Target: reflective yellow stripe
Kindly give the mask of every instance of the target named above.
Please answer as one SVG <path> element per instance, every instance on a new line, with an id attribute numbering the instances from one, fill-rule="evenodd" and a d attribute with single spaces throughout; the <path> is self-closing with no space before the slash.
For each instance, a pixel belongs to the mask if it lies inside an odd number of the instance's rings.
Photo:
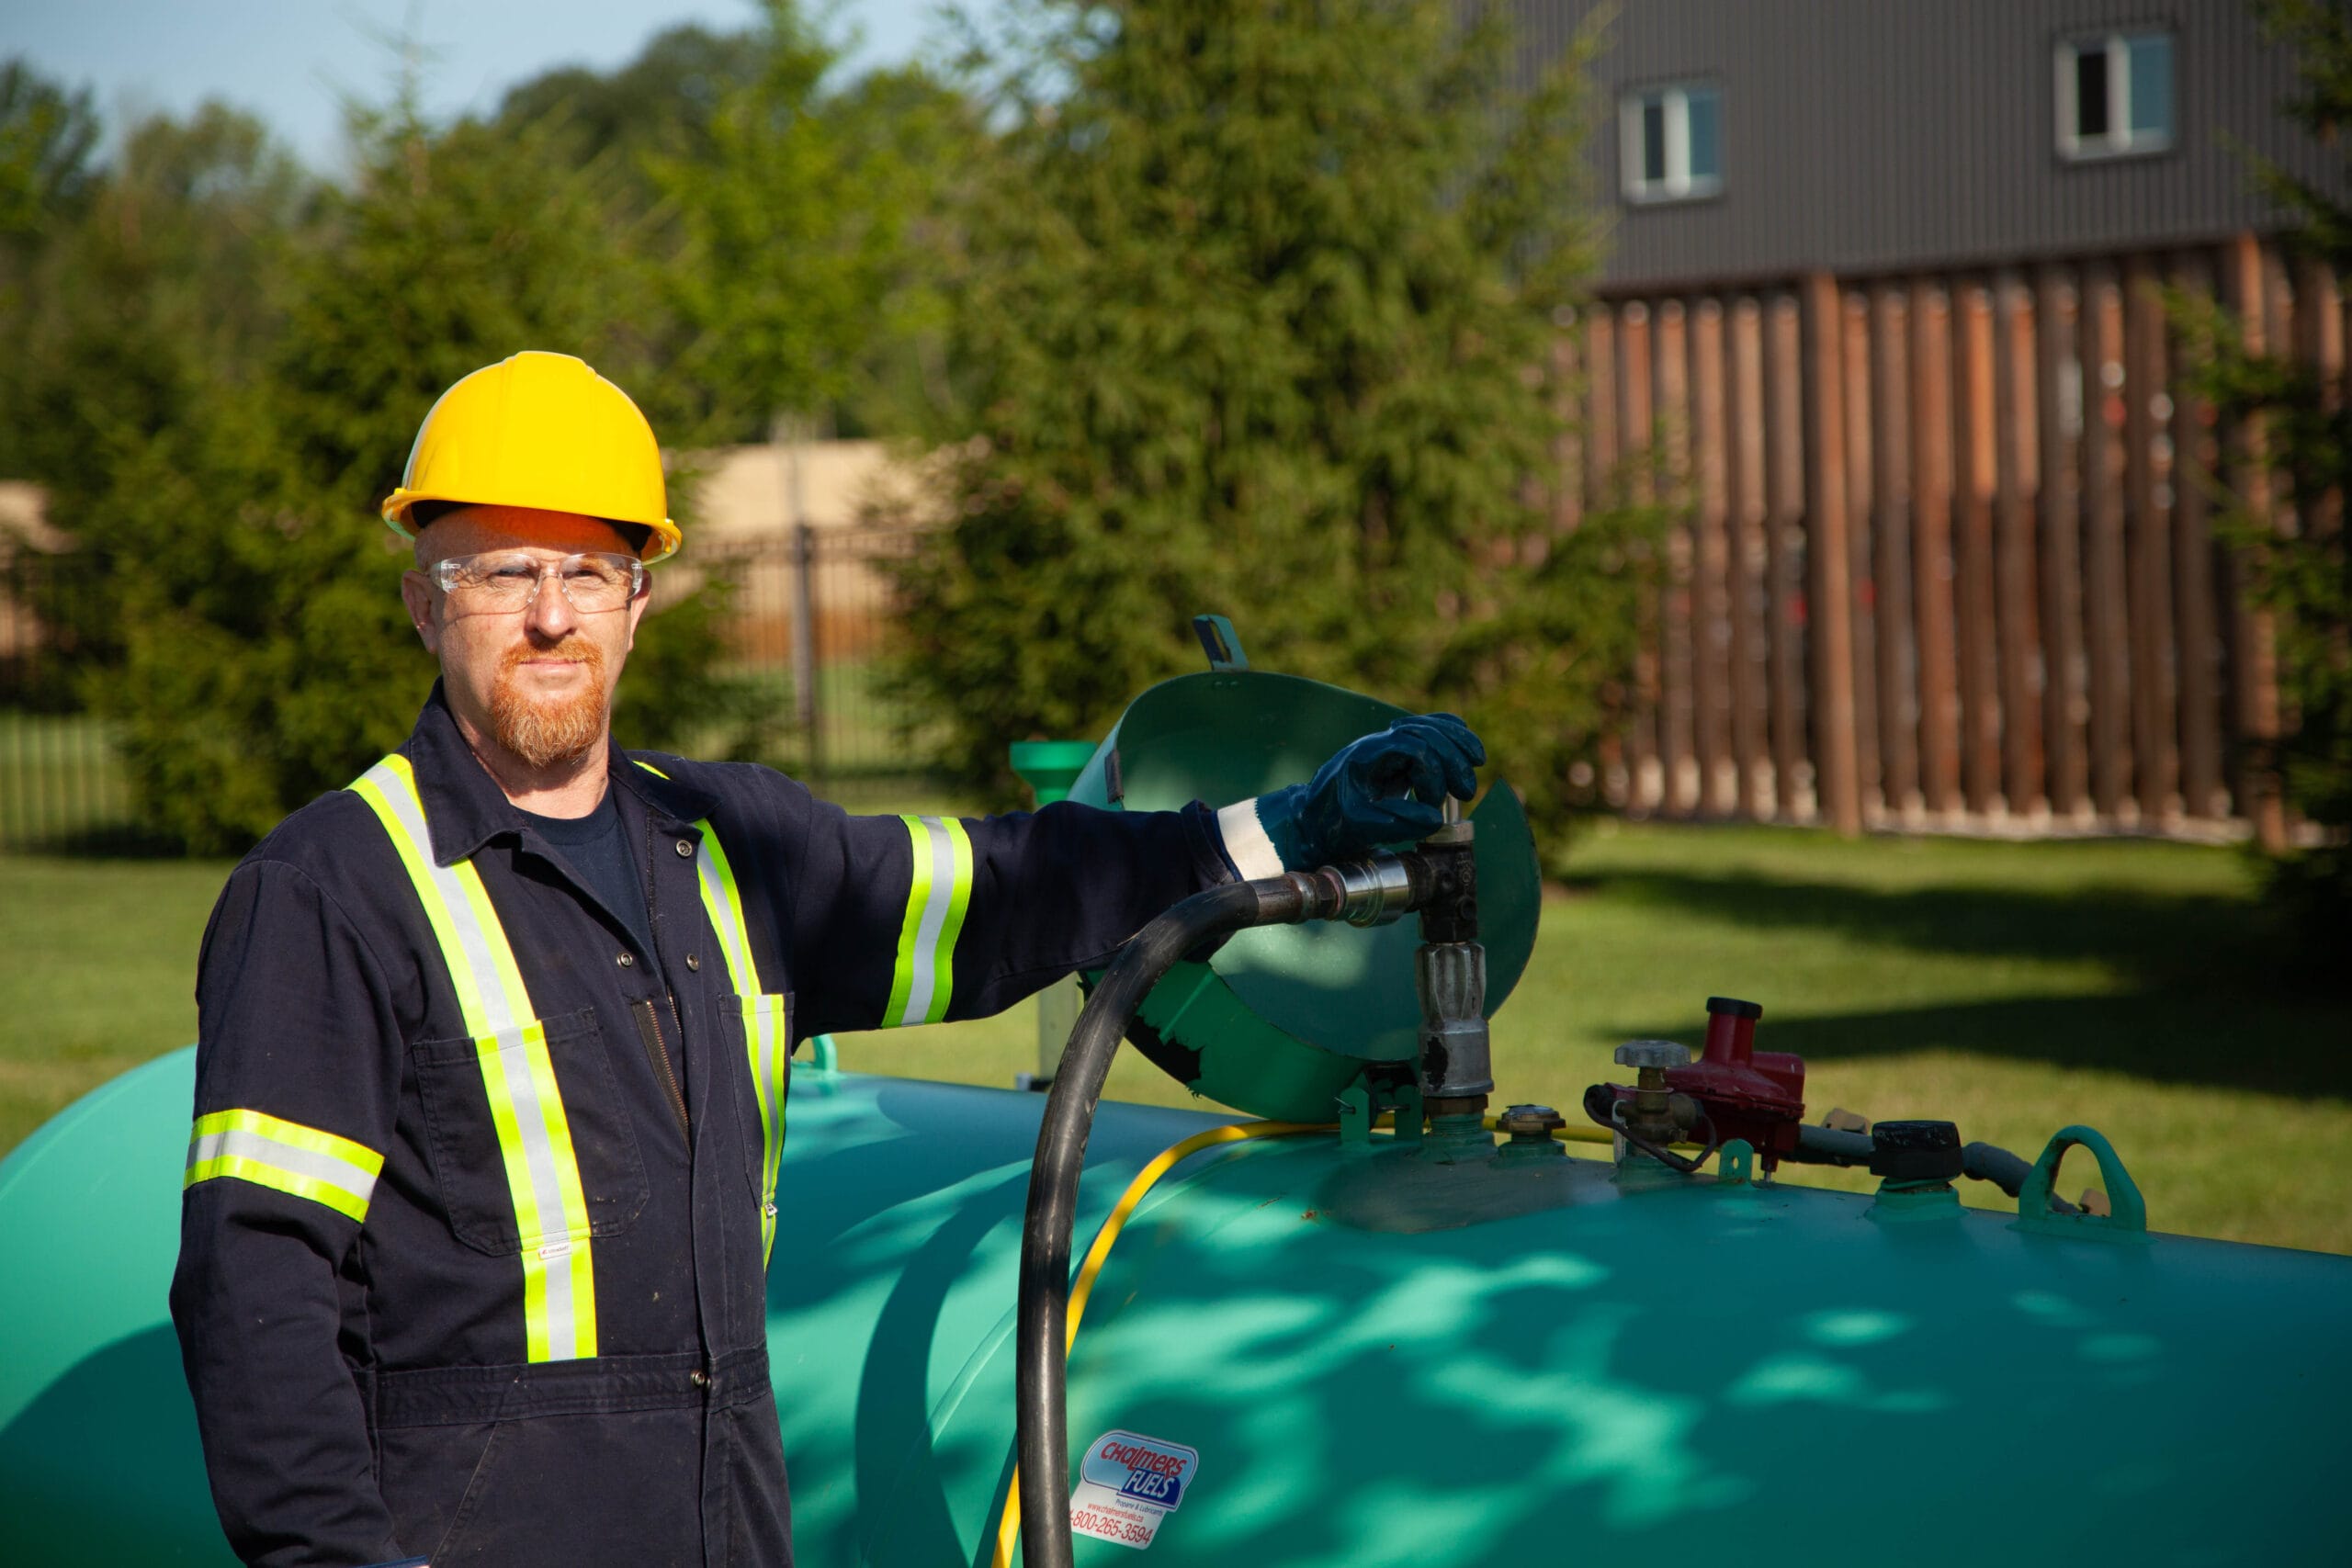
<path id="1" fill-rule="evenodd" d="M 695 824 L 703 835 L 703 852 L 698 862 L 700 890 L 731 979 L 739 995 L 749 997 L 763 991 L 751 948 L 748 929 L 741 913 L 740 892 L 729 858 L 711 823 L 707 818 Z"/>
<path id="2" fill-rule="evenodd" d="M 183 1187 L 230 1176 L 317 1202 L 363 1223 L 384 1156 L 362 1145 L 254 1110 L 228 1110 L 198 1117 L 193 1124 Z"/>
<path id="3" fill-rule="evenodd" d="M 443 868 L 434 863 L 423 807 L 408 761 L 395 754 L 385 759 L 352 785 L 381 820 L 414 886 L 442 950 L 480 1065 L 520 1235 L 527 1359 L 536 1361 L 590 1358 L 598 1353 L 591 1225 L 572 1139 L 544 1032 L 499 919 L 471 860 Z"/>
<path id="4" fill-rule="evenodd" d="M 952 998 L 954 951 L 972 891 L 974 862 L 967 834 L 957 819 L 907 816 L 900 818 L 910 831 L 912 868 L 907 907 L 903 917 L 891 991 L 882 1021 L 886 1027 L 938 1022 L 946 1016 Z"/>
<path id="5" fill-rule="evenodd" d="M 775 994 L 740 997 L 746 1036 L 748 1066 L 753 1078 L 762 1117 L 763 1139 L 761 1191 L 761 1224 L 763 1266 L 772 1254 L 776 1219 L 775 1194 L 787 1122 L 786 1093 L 790 1050 L 784 997 Z"/>
<path id="6" fill-rule="evenodd" d="M 385 759 L 350 786 L 369 805 L 383 824 L 420 899 L 445 956 L 469 1035 L 480 1032 L 473 1021 L 485 1013 L 484 998 L 477 992 L 475 964 L 465 959 L 443 886 L 431 859 L 429 840 L 412 829 L 402 817 L 413 815 L 420 829 L 423 824 L 423 811 L 407 760 L 395 755 Z"/>
<path id="7" fill-rule="evenodd" d="M 698 822 L 706 852 L 698 860 L 700 892 L 737 995 L 744 1025 L 748 1065 L 761 1114 L 763 1141 L 761 1193 L 761 1225 L 763 1263 L 772 1256 L 776 1216 L 775 1196 L 786 1128 L 789 1061 L 792 1045 L 785 1000 L 779 994 L 763 993 L 741 909 L 740 890 L 715 827 L 707 818 Z M 632 759 L 639 768 L 667 781 L 671 775 L 643 759 Z"/>
<path id="8" fill-rule="evenodd" d="M 763 1142 L 760 1201 L 763 1262 L 772 1253 L 775 1227 L 775 1195 L 786 1122 L 786 1085 L 791 1043 L 782 997 L 763 992 L 742 912 L 740 889 L 713 824 L 706 819 L 696 823 L 703 836 L 703 852 L 698 858 L 700 893 L 737 994 L 744 1026 L 748 1066 L 760 1111 Z"/>

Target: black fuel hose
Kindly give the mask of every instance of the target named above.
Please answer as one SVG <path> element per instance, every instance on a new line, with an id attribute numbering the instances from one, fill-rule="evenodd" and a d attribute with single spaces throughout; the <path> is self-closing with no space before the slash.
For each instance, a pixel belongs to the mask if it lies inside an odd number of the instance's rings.
<path id="1" fill-rule="evenodd" d="M 2033 1164 L 2007 1150 L 1981 1142 L 1968 1144 L 1963 1150 L 1963 1174 L 1973 1179 L 1992 1182 L 2012 1199 L 2018 1198 L 2023 1183 L 2034 1168 Z M 2058 1213 L 2080 1213 L 2078 1206 L 2052 1193 L 2049 1206 Z"/>
<path id="2" fill-rule="evenodd" d="M 1211 940 L 1250 927 L 1338 916 L 1345 904 L 1339 880 L 1322 874 L 1290 874 L 1260 881 L 1227 884 L 1185 899 L 1151 922 L 1127 943 L 1086 1003 L 1052 1080 L 1035 1156 L 1023 1228 L 1016 1330 L 1017 1441 L 1023 1558 L 1025 1568 L 1068 1568 L 1072 1560 L 1066 1403 L 1067 1302 L 1076 1200 L 1093 1115 L 1113 1058 L 1137 1009 L 1152 987 L 1179 960 Z"/>
<path id="3" fill-rule="evenodd" d="M 1876 1150 L 1870 1134 L 1849 1132 L 1824 1126 L 1799 1125 L 1796 1147 L 1782 1157 L 1796 1163 L 1827 1164 L 1840 1167 L 1867 1166 Z"/>
<path id="4" fill-rule="evenodd" d="M 1876 1150 L 1871 1134 L 1815 1126 L 1799 1127 L 1797 1147 L 1785 1157 L 1796 1162 L 1834 1165 L 1842 1167 L 1869 1166 Z M 1983 1142 L 1968 1143 L 1962 1151 L 1962 1175 L 1993 1183 L 2012 1199 L 2018 1198 L 2023 1183 L 2033 1168 L 2032 1164 L 2009 1151 Z M 2050 1207 L 2061 1213 L 2079 1213 L 2077 1206 L 2052 1195 Z"/>

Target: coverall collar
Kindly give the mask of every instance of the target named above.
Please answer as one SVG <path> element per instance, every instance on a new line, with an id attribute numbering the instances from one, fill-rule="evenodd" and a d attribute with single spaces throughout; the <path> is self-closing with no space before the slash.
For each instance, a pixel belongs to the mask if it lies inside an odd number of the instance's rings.
<path id="1" fill-rule="evenodd" d="M 526 814 L 512 803 L 469 748 L 447 701 L 442 682 L 437 678 L 403 751 L 411 764 L 424 811 L 435 863 L 446 867 L 469 857 L 500 833 L 521 833 L 526 827 Z M 642 799 L 652 812 L 681 827 L 707 817 L 717 805 L 714 795 L 634 766 L 617 744 L 607 740 L 608 787 L 627 788 Z"/>

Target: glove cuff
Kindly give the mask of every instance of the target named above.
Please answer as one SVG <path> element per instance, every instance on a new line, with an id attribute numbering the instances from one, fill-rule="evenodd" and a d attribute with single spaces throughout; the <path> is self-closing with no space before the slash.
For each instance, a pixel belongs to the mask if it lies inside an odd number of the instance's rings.
<path id="1" fill-rule="evenodd" d="M 1256 880 L 1306 866 L 1309 863 L 1296 820 L 1304 786 L 1292 785 L 1224 807 L 1216 815 L 1227 856 L 1242 880 Z"/>

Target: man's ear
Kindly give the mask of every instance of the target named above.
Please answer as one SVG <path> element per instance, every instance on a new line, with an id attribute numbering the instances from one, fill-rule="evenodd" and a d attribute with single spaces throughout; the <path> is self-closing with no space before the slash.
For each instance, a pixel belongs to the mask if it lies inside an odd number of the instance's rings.
<path id="1" fill-rule="evenodd" d="M 423 571 L 410 570 L 402 574 L 401 588 L 402 599 L 412 623 L 426 649 L 437 655 L 439 627 L 430 582 Z"/>
<path id="2" fill-rule="evenodd" d="M 633 651 L 636 634 L 650 604 L 651 589 L 651 579 L 649 571 L 643 585 L 627 608 L 628 618 L 628 634 L 625 650 Z"/>

